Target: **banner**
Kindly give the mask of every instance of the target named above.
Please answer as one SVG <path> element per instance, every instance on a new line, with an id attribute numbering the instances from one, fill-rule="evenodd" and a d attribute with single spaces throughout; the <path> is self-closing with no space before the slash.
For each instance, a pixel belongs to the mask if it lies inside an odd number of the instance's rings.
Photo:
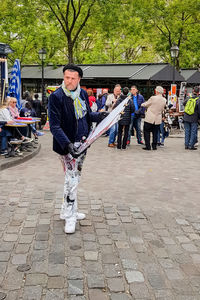
<path id="1" fill-rule="evenodd" d="M 83 152 L 96 140 L 111 127 L 120 120 L 121 114 L 124 110 L 128 102 L 131 98 L 129 95 L 128 97 L 123 100 L 115 109 L 111 111 L 109 115 L 98 124 L 96 128 L 93 129 L 86 140 L 78 149 L 79 153 L 81 153 Z"/>
<path id="2" fill-rule="evenodd" d="M 16 98 L 17 100 L 17 108 L 20 109 L 21 109 L 22 104 L 21 103 L 21 76 L 20 63 L 19 59 L 16 59 L 13 67 L 11 73 L 11 79 L 9 85 L 9 89 L 8 96 L 11 96 Z"/>

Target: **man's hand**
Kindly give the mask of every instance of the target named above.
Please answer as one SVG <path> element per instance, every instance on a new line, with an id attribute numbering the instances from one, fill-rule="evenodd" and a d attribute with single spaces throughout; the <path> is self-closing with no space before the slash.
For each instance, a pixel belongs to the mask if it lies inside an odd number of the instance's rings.
<path id="1" fill-rule="evenodd" d="M 14 122 L 14 120 L 11 120 L 7 121 L 7 124 L 13 124 Z"/>
<path id="2" fill-rule="evenodd" d="M 105 111 L 104 112 L 100 112 L 100 115 L 101 121 L 109 115 L 109 112 Z"/>
<path id="3" fill-rule="evenodd" d="M 75 147 L 73 143 L 69 143 L 71 144 L 68 144 L 67 148 L 68 152 L 72 155 L 73 158 L 78 158 L 80 156 L 80 152 L 79 154 L 77 147 Z"/>

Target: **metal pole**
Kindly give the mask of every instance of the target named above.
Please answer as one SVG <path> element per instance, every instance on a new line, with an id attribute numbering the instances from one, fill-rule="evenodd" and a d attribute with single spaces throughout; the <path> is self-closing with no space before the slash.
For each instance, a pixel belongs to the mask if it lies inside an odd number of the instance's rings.
<path id="1" fill-rule="evenodd" d="M 174 56 L 173 63 L 173 85 L 175 82 L 175 58 Z"/>
<path id="2" fill-rule="evenodd" d="M 43 54 L 42 57 L 42 104 L 44 101 L 44 65 Z"/>

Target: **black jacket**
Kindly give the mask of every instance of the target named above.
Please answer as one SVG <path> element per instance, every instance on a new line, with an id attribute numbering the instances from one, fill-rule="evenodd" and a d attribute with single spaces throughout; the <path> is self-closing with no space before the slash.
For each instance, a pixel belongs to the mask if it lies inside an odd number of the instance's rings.
<path id="1" fill-rule="evenodd" d="M 74 143 L 77 132 L 77 124 L 78 122 L 75 116 L 74 106 L 72 98 L 66 96 L 61 87 L 51 94 L 49 98 L 48 109 L 49 117 L 50 129 L 53 135 L 53 150 L 59 154 L 63 155 L 67 154 L 67 147 L 69 143 Z M 101 121 L 100 113 L 94 112 L 91 111 L 89 104 L 88 96 L 86 92 L 82 88 L 80 95 L 81 99 L 85 101 L 87 109 L 86 119 L 87 119 L 89 129 L 93 122 L 97 122 Z"/>
<path id="2" fill-rule="evenodd" d="M 119 119 L 119 124 L 122 125 L 129 125 L 131 121 L 131 114 L 135 111 L 135 107 L 132 100 L 133 99 L 129 100 L 125 108 L 123 113 L 122 113 L 120 121 Z M 127 98 L 127 96 L 126 96 L 122 94 L 121 94 L 117 101 L 116 100 L 116 105 L 115 103 L 114 108 L 118 106 L 123 100 Z"/>
<path id="3" fill-rule="evenodd" d="M 199 118 L 200 118 L 200 97 L 196 102 L 195 110 L 194 114 L 190 115 L 188 115 L 188 114 L 184 112 L 184 115 L 183 120 L 186 122 L 193 123 L 197 123 Z M 186 104 L 189 99 L 188 97 L 184 102 L 183 105 L 185 106 Z M 192 95 L 192 98 L 197 98 L 198 96 L 196 95 Z"/>

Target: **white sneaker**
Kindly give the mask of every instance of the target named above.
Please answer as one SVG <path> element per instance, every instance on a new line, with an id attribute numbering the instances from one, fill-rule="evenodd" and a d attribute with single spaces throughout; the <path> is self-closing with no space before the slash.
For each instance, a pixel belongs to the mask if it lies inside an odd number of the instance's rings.
<path id="1" fill-rule="evenodd" d="M 75 232 L 76 224 L 76 217 L 72 217 L 65 219 L 65 227 L 64 229 L 65 233 L 70 234 L 74 233 Z"/>
<path id="2" fill-rule="evenodd" d="M 86 218 L 86 215 L 83 213 L 81 213 L 77 212 L 76 215 L 76 219 L 78 220 L 82 220 Z"/>

